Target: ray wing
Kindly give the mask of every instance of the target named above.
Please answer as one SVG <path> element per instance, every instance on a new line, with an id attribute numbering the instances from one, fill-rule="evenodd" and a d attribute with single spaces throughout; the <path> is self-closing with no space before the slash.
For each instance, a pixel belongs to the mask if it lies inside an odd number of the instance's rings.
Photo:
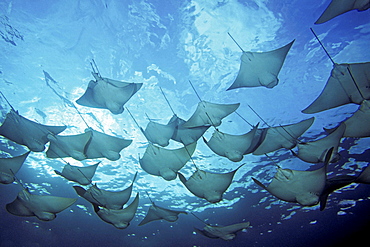
<path id="1" fill-rule="evenodd" d="M 330 20 L 342 14 L 352 10 L 364 11 L 370 8 L 370 1 L 368 0 L 332 0 L 328 7 L 324 11 L 319 18 L 315 23 L 316 24 L 321 24 Z"/>
<path id="2" fill-rule="evenodd" d="M 202 126 L 213 126 L 217 127 L 221 124 L 221 120 L 233 112 L 239 107 L 240 103 L 234 104 L 220 104 L 212 103 L 204 101 L 199 102 L 196 110 L 189 120 L 185 122 L 182 126 L 186 128 L 190 128 Z"/>
<path id="3" fill-rule="evenodd" d="M 252 153 L 258 155 L 264 154 L 270 152 L 283 148 L 291 149 L 295 146 L 297 142 L 297 138 L 303 134 L 312 124 L 314 120 L 313 116 L 312 118 L 307 119 L 297 123 L 288 125 L 273 127 L 268 128 L 266 132 L 263 140 L 259 147 Z"/>
<path id="4" fill-rule="evenodd" d="M 176 128 L 175 128 L 173 136 L 170 138 L 178 142 L 182 143 L 186 146 L 195 142 L 201 137 L 210 126 L 203 126 L 188 128 L 184 127 L 183 125 L 186 121 L 174 115 L 169 122 L 173 123 L 172 122 L 176 123 Z"/>
<path id="5" fill-rule="evenodd" d="M 28 156 L 30 152 L 28 152 L 24 154 L 23 155 L 10 158 L 0 158 L 0 183 L 4 184 L 8 184 L 13 182 L 15 180 L 14 178 L 14 174 L 16 174 L 21 167 L 25 160 Z"/>
<path id="6" fill-rule="evenodd" d="M 63 169 L 61 173 L 60 172 L 55 170 L 57 174 L 62 176 L 68 180 L 76 182 L 82 185 L 89 185 L 91 182 L 92 178 L 94 175 L 98 165 L 101 163 L 99 162 L 95 164 L 90 166 L 85 167 L 73 166 L 69 164 L 66 164 Z"/>

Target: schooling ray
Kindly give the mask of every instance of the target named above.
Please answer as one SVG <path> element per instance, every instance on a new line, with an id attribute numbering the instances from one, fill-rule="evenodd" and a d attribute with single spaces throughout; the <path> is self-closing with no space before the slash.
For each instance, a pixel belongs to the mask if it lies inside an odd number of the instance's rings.
<path id="1" fill-rule="evenodd" d="M 30 152 L 28 152 L 22 155 L 10 158 L 0 158 L 0 183 L 3 184 L 9 184 L 14 182 L 15 180 L 14 176 L 18 171 L 28 156 Z"/>
<path id="2" fill-rule="evenodd" d="M 313 206 L 319 203 L 320 197 L 323 192 L 326 185 L 326 173 L 328 164 L 332 154 L 333 148 L 331 148 L 327 153 L 325 158 L 325 162 L 323 167 L 316 170 L 310 171 L 302 171 L 287 169 L 277 168 L 277 171 L 272 181 L 267 187 L 255 178 L 252 178 L 255 183 L 279 199 L 285 201 L 298 203 L 303 206 Z"/>
<path id="3" fill-rule="evenodd" d="M 49 147 L 45 155 L 49 158 L 60 158 L 71 157 L 75 159 L 80 161 L 86 159 L 86 151 L 88 142 L 92 139 L 92 132 L 89 131 L 82 134 L 61 136 L 48 134 L 47 138 L 49 139 L 50 143 Z"/>
<path id="4" fill-rule="evenodd" d="M 258 124 L 249 132 L 245 134 L 241 135 L 233 135 L 224 133 L 216 129 L 213 134 L 210 140 L 208 141 L 203 137 L 204 141 L 211 150 L 215 153 L 221 156 L 226 157 L 230 160 L 234 162 L 238 162 L 242 160 L 245 154 L 255 151 L 250 147 L 255 143 L 259 141 L 255 139 L 260 139 L 260 135 L 256 135 L 258 128 Z"/>
<path id="5" fill-rule="evenodd" d="M 61 172 L 54 170 L 55 173 L 67 179 L 67 180 L 76 182 L 82 185 L 87 185 L 91 184 L 92 180 L 92 178 L 94 175 L 98 165 L 101 163 L 99 162 L 95 164 L 90 166 L 84 167 L 75 166 L 68 164 L 66 164 Z"/>
<path id="6" fill-rule="evenodd" d="M 224 174 L 218 173 L 207 172 L 203 170 L 197 169 L 188 180 L 180 173 L 178 173 L 180 180 L 191 193 L 200 198 L 205 198 L 208 202 L 215 203 L 220 202 L 222 199 L 223 193 L 228 189 L 237 170 L 245 164 L 243 164 L 233 171 Z"/>
<path id="7" fill-rule="evenodd" d="M 92 204 L 94 205 L 94 210 L 99 217 L 104 221 L 114 226 L 118 229 L 123 229 L 127 228 L 130 224 L 130 222 L 134 217 L 138 207 L 139 201 L 139 194 L 138 192 L 133 202 L 127 207 L 123 209 L 108 209 L 100 206 L 96 204 Z"/>
<path id="8" fill-rule="evenodd" d="M 173 210 L 161 207 L 156 205 L 149 197 L 150 201 L 151 201 L 151 205 L 146 215 L 142 221 L 140 222 L 138 226 L 141 226 L 153 221 L 160 220 L 165 220 L 169 222 L 174 222 L 178 219 L 178 215 L 182 213 L 187 215 L 187 212 L 183 211 L 181 211 Z"/>
<path id="9" fill-rule="evenodd" d="M 10 105 L 11 109 L 9 113 L 8 112 L 4 121 L 0 127 L 0 134 L 10 140 L 18 144 L 27 146 L 30 151 L 37 152 L 42 152 L 45 148 L 45 144 L 49 141 L 47 135 L 51 133 L 56 135 L 60 133 L 66 129 L 66 126 L 49 126 L 40 124 L 30 120 L 20 115 L 10 104 L 2 93 L 0 90 L 1 94 L 8 103 Z"/>
<path id="10" fill-rule="evenodd" d="M 263 135 L 264 135 L 262 143 L 256 149 L 252 154 L 259 155 L 264 154 L 283 148 L 291 149 L 295 147 L 297 143 L 297 138 L 300 136 L 313 124 L 314 119 L 313 117 L 293 124 L 273 127 L 270 127 L 265 130 Z"/>
<path id="11" fill-rule="evenodd" d="M 266 52 L 253 52 L 245 51 L 238 45 L 233 37 L 228 33 L 229 35 L 239 47 L 243 53 L 241 57 L 241 62 L 239 71 L 237 77 L 231 86 L 226 90 L 229 90 L 244 87 L 256 87 L 263 86 L 268 88 L 272 88 L 276 86 L 279 82 L 278 75 L 282 67 L 288 52 L 293 44 L 295 40 L 284 46 L 275 50 L 270 51 Z"/>
<path id="12" fill-rule="evenodd" d="M 342 122 L 346 126 L 345 130 L 343 134 L 343 137 L 350 137 L 357 138 L 370 137 L 370 128 L 369 124 L 370 120 L 370 101 L 368 100 L 364 100 L 361 104 L 358 110 L 349 118 Z M 324 129 L 330 133 L 339 127 L 337 127 L 333 129 Z"/>
<path id="13" fill-rule="evenodd" d="M 202 220 L 198 218 L 195 214 L 192 213 L 193 215 L 194 216 L 206 225 L 202 230 L 195 228 L 196 231 L 201 234 L 209 238 L 217 239 L 219 238 L 228 241 L 228 240 L 232 240 L 236 237 L 236 233 L 239 231 L 246 229 L 250 226 L 250 222 L 244 222 L 230 225 L 226 226 L 210 226 L 212 225 L 206 223 Z"/>
<path id="14" fill-rule="evenodd" d="M 132 181 L 131 185 L 127 188 L 121 191 L 109 191 L 98 188 L 96 184 L 91 186 L 90 188 L 86 190 L 79 186 L 73 186 L 77 194 L 85 199 L 91 203 L 109 209 L 122 209 L 123 205 L 127 203 L 131 195 L 133 184 L 137 176 L 137 172 L 136 172 Z"/>
<path id="15" fill-rule="evenodd" d="M 313 163 L 318 163 L 323 162 L 327 152 L 331 147 L 334 147 L 330 162 L 333 163 L 338 161 L 340 157 L 338 153 L 338 149 L 340 141 L 346 129 L 346 124 L 341 124 L 337 129 L 327 136 L 321 139 L 315 141 L 302 143 L 297 143 L 298 151 L 296 154 L 293 150 L 292 153 L 302 160 L 306 162 Z"/>
<path id="16" fill-rule="evenodd" d="M 78 104 L 84 106 L 95 108 L 99 108 L 106 109 L 110 110 L 112 114 L 121 114 L 124 110 L 124 104 L 142 87 L 143 83 L 129 83 L 110 79 L 101 77 L 99 72 L 95 72 L 94 67 L 92 74 L 95 79 L 90 81 L 87 89 L 83 95 L 75 102 Z"/>
<path id="17" fill-rule="evenodd" d="M 120 154 L 121 150 L 129 146 L 132 142 L 132 140 L 117 137 L 108 135 L 104 133 L 94 130 L 91 128 L 86 128 L 85 133 L 91 132 L 91 140 L 87 144 L 85 152 L 86 158 L 89 159 L 106 158 L 111 161 L 115 161 L 121 158 Z"/>
<path id="18" fill-rule="evenodd" d="M 306 108 L 301 112 L 310 114 L 319 112 L 350 103 L 361 104 L 363 100 L 370 99 L 370 62 L 362 63 L 347 63 L 339 64 L 335 63 L 312 28 L 311 30 L 326 54 L 334 65 L 330 76 L 321 94 Z"/>
<path id="19" fill-rule="evenodd" d="M 76 202 L 77 199 L 45 195 L 35 195 L 30 193 L 27 188 L 26 188 L 18 193 L 18 195 L 14 201 L 6 205 L 6 210 L 10 213 L 17 216 L 25 216 L 27 217 L 32 216 L 36 216 L 40 220 L 44 221 L 48 221 L 52 220 L 56 218 L 56 214 L 64 210 L 69 207 Z"/>
<path id="20" fill-rule="evenodd" d="M 139 161 L 141 168 L 146 172 L 152 175 L 159 176 L 163 178 L 168 181 L 176 179 L 177 173 L 186 163 L 191 157 L 195 150 L 197 142 L 193 143 L 188 145 L 181 148 L 172 150 L 159 147 L 154 145 L 150 143 L 149 144 L 143 156 Z"/>
<path id="21" fill-rule="evenodd" d="M 315 23 L 316 24 L 321 24 L 326 22 L 342 14 L 352 10 L 364 11 L 370 8 L 370 1 L 368 0 L 332 0 L 328 7 L 325 10 L 319 18 Z"/>

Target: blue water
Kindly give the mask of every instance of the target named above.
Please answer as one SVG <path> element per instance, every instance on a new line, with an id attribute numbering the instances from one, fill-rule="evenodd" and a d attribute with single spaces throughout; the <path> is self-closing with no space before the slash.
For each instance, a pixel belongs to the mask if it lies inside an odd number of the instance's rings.
<path id="1" fill-rule="evenodd" d="M 148 122 L 146 116 L 160 123 L 167 123 L 172 113 L 158 87 L 163 89 L 177 115 L 187 120 L 195 110 L 198 100 L 188 81 L 192 81 L 201 99 L 216 103 L 242 103 L 237 112 L 253 124 L 262 121 L 249 109 L 248 104 L 271 125 L 290 124 L 315 116 L 315 123 L 303 136 L 304 141 L 324 137 L 323 127 L 334 126 L 357 110 L 357 105 L 347 105 L 315 114 L 301 113 L 320 93 L 332 69 L 331 63 L 308 28 L 313 27 L 336 63 L 370 62 L 370 13 L 351 11 L 321 25 L 313 24 L 328 4 L 329 0 L 204 1 L 182 1 L 54 0 L 15 1 L 1 0 L 0 5 L 0 88 L 13 106 L 23 116 L 43 124 L 69 126 L 63 134 L 80 134 L 87 127 L 70 104 L 82 95 L 92 77 L 90 63 L 94 58 L 103 77 L 144 84 L 126 105 L 143 128 Z M 19 217 L 9 214 L 5 209 L 6 204 L 13 201 L 20 189 L 16 183 L 0 186 L 0 246 L 293 246 L 329 246 L 361 238 L 370 222 L 369 185 L 351 185 L 330 195 L 326 209 L 321 212 L 318 207 L 302 207 L 297 204 L 282 202 L 253 183 L 252 175 L 268 185 L 276 169 L 265 156 L 246 155 L 241 162 L 235 163 L 216 155 L 200 140 L 193 158 L 199 168 L 214 172 L 228 172 L 246 163 L 236 174 L 221 203 L 211 204 L 190 194 L 178 179 L 169 182 L 146 173 L 140 168 L 138 160 L 144 153 L 147 141 L 126 111 L 119 115 L 112 115 L 109 111 L 84 107 L 76 105 L 91 127 L 108 134 L 134 140 L 132 144 L 121 152 L 122 159 L 115 161 L 103 160 L 93 179 L 101 189 L 120 190 L 129 186 L 135 172 L 139 172 L 132 196 L 140 192 L 139 208 L 128 229 L 119 230 L 99 219 L 91 205 L 81 198 L 73 205 L 59 214 L 54 221 L 43 222 L 34 217 Z M 226 91 L 236 77 L 239 68 L 241 51 L 230 38 L 227 32 L 233 35 L 245 51 L 269 51 L 280 47 L 296 39 L 279 74 L 279 84 L 272 89 L 262 88 L 248 88 Z M 52 172 L 63 168 L 64 162 L 59 159 L 47 159 L 44 153 L 31 153 L 17 175 L 33 193 L 77 198 L 71 183 Z M 191 215 L 181 215 L 175 223 L 156 221 L 137 227 L 151 204 L 143 191 L 148 191 L 159 206 L 192 212 L 210 224 L 227 225 L 249 220 L 252 227 L 229 242 L 207 238 L 194 232 L 194 227 L 203 228 L 203 224 Z M 341 161 L 329 166 L 329 175 L 342 174 L 357 175 L 370 159 L 366 150 L 370 143 L 368 138 L 357 139 L 345 138 L 340 145 Z M 282 149 L 269 154 L 284 168 L 304 170 L 321 166 L 304 163 L 292 155 L 289 150 Z M 242 134 L 250 130 L 250 126 L 235 114 L 230 114 L 218 129 L 229 134 Z M 0 137 L 2 158 L 23 154 L 27 149 Z M 196 170 L 189 161 L 181 171 L 187 178 Z M 1 122 L 10 108 L 1 98 Z M 80 162 L 67 158 L 67 162 L 76 165 L 93 164 L 96 160 Z M 213 132 L 211 128 L 204 134 L 208 140 Z M 171 148 L 181 147 L 176 143 L 170 143 Z"/>

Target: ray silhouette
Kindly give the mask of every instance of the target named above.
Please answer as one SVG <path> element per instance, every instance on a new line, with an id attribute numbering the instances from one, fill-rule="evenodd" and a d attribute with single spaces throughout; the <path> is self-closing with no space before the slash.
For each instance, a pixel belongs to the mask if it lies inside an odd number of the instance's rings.
<path id="1" fill-rule="evenodd" d="M 313 124 L 314 117 L 307 119 L 294 124 L 284 125 L 274 127 L 270 127 L 265 130 L 263 140 L 261 144 L 257 147 L 253 154 L 257 155 L 261 155 L 267 153 L 283 148 L 291 149 L 295 147 L 297 143 L 297 138 L 300 136 Z"/>
<path id="2" fill-rule="evenodd" d="M 60 158 L 71 157 L 75 159 L 80 161 L 86 159 L 86 150 L 88 142 L 92 139 L 92 132 L 89 131 L 82 134 L 61 136 L 57 135 L 52 135 L 50 134 L 46 137 L 49 139 L 50 143 L 49 147 L 45 155 L 49 158 Z"/>
<path id="3" fill-rule="evenodd" d="M 341 138 L 342 138 L 346 128 L 345 124 L 341 124 L 336 130 L 327 136 L 318 140 L 310 142 L 300 143 L 297 144 L 298 149 L 298 153 L 291 152 L 302 160 L 306 162 L 313 163 L 319 163 L 323 162 L 327 151 L 332 147 L 334 147 L 330 162 L 333 163 L 338 161 L 340 157 L 338 153 L 338 148 Z"/>
<path id="4" fill-rule="evenodd" d="M 132 190 L 134 181 L 135 181 L 137 176 L 137 172 L 136 172 L 132 181 L 131 185 L 127 188 L 121 191 L 109 191 L 98 188 L 96 184 L 91 186 L 90 188 L 86 190 L 79 186 L 73 186 L 77 194 L 85 199 L 91 203 L 109 209 L 122 209 L 123 205 L 127 203 L 131 195 Z"/>
<path id="5" fill-rule="evenodd" d="M 253 152 L 253 148 L 257 148 L 256 145 L 252 147 L 254 143 L 259 143 L 258 139 L 261 139 L 261 135 L 256 135 L 258 128 L 258 124 L 249 132 L 245 134 L 241 135 L 233 135 L 224 133 L 216 129 L 213 134 L 210 140 L 208 141 L 203 137 L 204 141 L 211 150 L 215 153 L 221 156 L 226 157 L 230 160 L 234 162 L 238 162 L 242 160 L 245 154 Z"/>
<path id="6" fill-rule="evenodd" d="M 85 167 L 74 166 L 69 164 L 66 164 L 61 172 L 54 170 L 55 173 L 67 179 L 67 180 L 76 182 L 82 185 L 87 185 L 91 184 L 92 180 L 92 178 L 94 175 L 96 171 L 97 167 L 100 163 L 100 162 L 96 163 L 96 164 Z"/>
<path id="7" fill-rule="evenodd" d="M 139 161 L 141 168 L 146 172 L 152 175 L 159 176 L 163 178 L 168 181 L 176 179 L 177 173 L 186 163 L 191 157 L 195 150 L 196 146 L 196 142 L 195 142 L 187 146 L 177 149 L 172 150 L 159 147 L 154 145 L 150 143 L 149 144 L 143 156 Z"/>
<path id="8" fill-rule="evenodd" d="M 315 23 L 316 24 L 321 24 L 326 22 L 338 16 L 347 12 L 352 11 L 350 10 L 364 11 L 370 8 L 370 1 L 368 0 L 332 0 L 331 2 Z"/>
<path id="9" fill-rule="evenodd" d="M 141 226 L 153 221 L 160 220 L 165 220 L 169 222 L 174 222 L 178 219 L 178 215 L 182 213 L 187 215 L 187 212 L 174 210 L 169 209 L 158 206 L 150 199 L 149 194 L 148 196 L 151 202 L 151 205 L 147 212 L 146 216 L 144 218 L 139 224 L 138 226 Z"/>
<path id="10" fill-rule="evenodd" d="M 326 185 L 326 176 L 327 166 L 331 157 L 333 149 L 332 147 L 326 154 L 324 166 L 318 169 L 310 171 L 302 171 L 287 169 L 277 168 L 277 171 L 272 181 L 267 187 L 255 178 L 252 178 L 255 183 L 261 187 L 266 190 L 271 194 L 279 199 L 284 201 L 298 203 L 303 206 L 313 206 L 319 203 L 320 196 L 323 192 Z"/>
<path id="11" fill-rule="evenodd" d="M 14 176 L 18 171 L 21 167 L 23 163 L 24 163 L 30 152 L 28 152 L 24 154 L 19 156 L 8 158 L 0 158 L 0 183 L 3 184 L 9 184 L 14 182 L 15 180 Z"/>
<path id="12" fill-rule="evenodd" d="M 243 164 L 236 169 L 230 172 L 224 174 L 218 173 L 207 172 L 203 170 L 198 169 L 194 172 L 188 180 L 180 173 L 178 173 L 180 180 L 191 193 L 200 198 L 204 198 L 209 202 L 214 203 L 221 202 L 223 194 L 229 187 L 236 172 Z"/>
<path id="13" fill-rule="evenodd" d="M 124 104 L 142 87 L 142 83 L 129 83 L 110 79 L 101 77 L 100 73 L 93 68 L 92 74 L 95 80 L 90 80 L 88 87 L 83 95 L 78 99 L 76 101 L 77 104 L 88 107 L 97 108 L 108 109 L 111 113 L 116 114 L 121 114 L 124 110 Z"/>
<path id="14" fill-rule="evenodd" d="M 99 217 L 104 221 L 114 226 L 118 229 L 123 229 L 127 228 L 130 224 L 130 222 L 134 217 L 138 207 L 139 201 L 139 194 L 138 192 L 133 202 L 127 207 L 123 209 L 108 209 L 100 206 L 96 204 L 92 204 L 94 205 L 94 210 Z"/>
<path id="15" fill-rule="evenodd" d="M 106 158 L 109 160 L 114 161 L 118 160 L 121 156 L 120 154 L 121 150 L 129 146 L 132 142 L 132 140 L 117 137 L 108 135 L 104 133 L 94 130 L 91 128 L 86 128 L 85 133 L 91 132 L 91 140 L 87 143 L 86 150 L 85 154 L 87 159 Z"/>
<path id="16" fill-rule="evenodd" d="M 18 216 L 26 216 L 24 217 L 36 216 L 40 220 L 45 221 L 49 221 L 55 219 L 57 213 L 61 212 L 75 203 L 77 199 L 60 197 L 55 196 L 43 195 L 35 195 L 30 193 L 27 188 L 26 188 L 18 193 L 18 195 L 14 201 L 6 205 L 7 211 L 12 214 Z"/>
<path id="17" fill-rule="evenodd" d="M 202 235 L 203 235 L 209 238 L 217 239 L 219 238 L 226 241 L 233 240 L 236 236 L 237 232 L 247 228 L 250 227 L 250 222 L 241 222 L 243 223 L 239 223 L 226 226 L 212 226 L 207 224 L 202 230 L 197 228 L 195 228 L 196 231 Z"/>
<path id="18" fill-rule="evenodd" d="M 229 90 L 244 87 L 256 87 L 263 86 L 268 88 L 272 88 L 276 86 L 279 82 L 278 75 L 282 67 L 288 52 L 293 44 L 295 40 L 284 46 L 280 48 L 271 51 L 265 52 L 256 52 L 244 51 L 241 47 L 230 34 L 229 35 L 239 47 L 242 51 L 241 62 L 239 71 L 237 76 L 235 80 L 231 86 L 226 90 Z"/>
<path id="19" fill-rule="evenodd" d="M 32 121 L 22 116 L 16 111 L 12 108 L 9 113 L 8 112 L 4 121 L 0 127 L 0 134 L 10 140 L 18 144 L 27 146 L 30 151 L 37 152 L 42 152 L 45 148 L 45 144 L 49 141 L 47 135 L 51 133 L 56 135 L 60 133 L 66 129 L 66 126 L 49 126 L 40 124 Z"/>

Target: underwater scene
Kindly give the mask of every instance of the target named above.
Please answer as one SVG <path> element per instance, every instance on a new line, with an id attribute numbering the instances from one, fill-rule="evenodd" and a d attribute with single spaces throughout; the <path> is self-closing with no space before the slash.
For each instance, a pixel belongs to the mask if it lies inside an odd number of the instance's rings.
<path id="1" fill-rule="evenodd" d="M 23 246 L 339 246 L 365 240 L 370 229 L 370 150 L 370 9 L 369 0 L 138 0 L 0 0 L 0 247 Z"/>

